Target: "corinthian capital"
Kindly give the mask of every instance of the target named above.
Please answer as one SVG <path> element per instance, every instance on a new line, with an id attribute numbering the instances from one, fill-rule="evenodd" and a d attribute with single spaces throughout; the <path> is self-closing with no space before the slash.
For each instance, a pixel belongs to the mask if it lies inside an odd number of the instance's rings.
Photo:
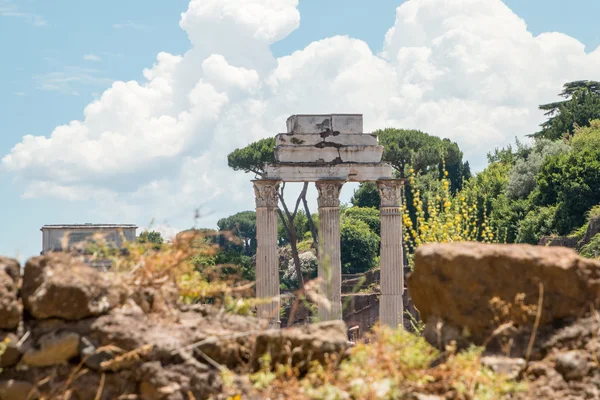
<path id="1" fill-rule="evenodd" d="M 377 181 L 377 183 L 381 200 L 381 207 L 399 207 L 401 203 L 401 196 L 400 189 L 404 181 L 400 179 L 387 179 Z"/>
<path id="2" fill-rule="evenodd" d="M 273 180 L 253 180 L 255 193 L 256 207 L 259 208 L 276 208 L 278 205 L 278 197 L 279 181 Z"/>
<path id="3" fill-rule="evenodd" d="M 340 203 L 339 198 L 340 191 L 345 181 L 333 180 L 323 180 L 316 182 L 316 186 L 319 194 L 318 199 L 318 205 L 320 208 L 325 207 L 339 207 Z"/>

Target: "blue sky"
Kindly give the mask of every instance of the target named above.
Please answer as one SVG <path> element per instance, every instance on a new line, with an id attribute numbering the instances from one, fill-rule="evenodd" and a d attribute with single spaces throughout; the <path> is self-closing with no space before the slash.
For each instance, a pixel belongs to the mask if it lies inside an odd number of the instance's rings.
<path id="1" fill-rule="evenodd" d="M 0 1 L 0 49 L 3 55 L 0 72 L 0 159 L 22 140 L 24 135 L 49 136 L 55 127 L 83 117 L 83 108 L 103 93 L 115 81 L 143 81 L 142 71 L 152 66 L 159 52 L 164 51 L 180 56 L 190 49 L 190 40 L 178 23 L 189 2 L 185 0 L 140 0 L 91 2 L 70 0 L 48 1 L 38 0 Z M 94 199 L 75 201 L 46 196 L 23 198 L 32 172 L 25 170 L 15 173 L 0 168 L 0 254 L 27 257 L 39 253 L 41 244 L 41 225 L 52 223 L 115 222 L 144 224 L 144 217 L 136 216 L 137 220 L 108 221 L 97 219 L 111 217 L 110 204 L 102 205 L 110 211 L 99 214 L 89 212 L 99 206 Z M 394 25 L 396 8 L 403 2 L 387 0 L 368 1 L 350 0 L 301 0 L 299 4 L 300 26 L 270 48 L 276 57 L 288 55 L 316 41 L 336 35 L 345 35 L 365 41 L 376 55 L 383 49 L 383 38 L 388 29 Z M 544 32 L 561 32 L 578 40 L 586 46 L 586 53 L 600 46 L 600 33 L 596 19 L 600 12 L 600 2 L 596 0 L 505 0 L 506 4 L 527 23 L 528 30 L 535 35 Z M 168 219 L 169 215 L 159 215 L 157 220 Z M 133 186 L 137 177 L 132 175 Z"/>

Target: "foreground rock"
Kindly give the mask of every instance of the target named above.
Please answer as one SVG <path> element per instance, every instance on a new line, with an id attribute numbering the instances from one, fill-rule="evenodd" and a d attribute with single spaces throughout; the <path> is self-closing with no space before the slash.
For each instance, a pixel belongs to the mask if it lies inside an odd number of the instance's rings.
<path id="1" fill-rule="evenodd" d="M 109 273 L 102 273 L 85 264 L 78 259 L 69 255 L 59 253 L 32 258 L 25 265 L 22 290 L 23 302 L 26 309 L 36 319 L 59 318 L 69 320 L 77 320 L 93 316 L 102 315 L 121 303 L 124 299 L 126 294 L 125 290 L 118 282 L 115 276 Z"/>
<path id="2" fill-rule="evenodd" d="M 330 321 L 317 324 L 307 325 L 281 330 L 266 331 L 258 335 L 256 339 L 256 355 L 269 353 L 273 363 L 297 365 L 305 368 L 312 359 L 323 363 L 327 355 L 337 355 L 340 359 L 348 346 L 347 328 L 343 321 Z"/>
<path id="3" fill-rule="evenodd" d="M 408 287 L 414 303 L 426 325 L 427 338 L 434 343 L 465 337 L 470 341 L 480 344 L 496 329 L 503 324 L 522 325 L 532 325 L 537 312 L 534 308 L 538 301 L 540 285 L 543 285 L 543 305 L 540 316 L 540 328 L 575 319 L 591 307 L 600 305 L 600 262 L 580 258 L 573 250 L 557 247 L 543 247 L 524 245 L 497 245 L 474 243 L 454 243 L 450 244 L 430 244 L 419 247 L 415 256 L 415 268 L 408 280 Z M 525 295 L 521 309 L 494 310 L 492 299 L 496 298 L 499 309 L 515 301 L 519 294 Z"/>
<path id="4" fill-rule="evenodd" d="M 18 299 L 17 295 L 20 282 L 20 267 L 17 261 L 9 258 L 0 257 L 0 329 L 16 329 L 21 319 L 22 307 Z"/>
<path id="5" fill-rule="evenodd" d="M 223 391 L 221 371 L 223 367 L 243 375 L 255 371 L 259 365 L 258 361 L 266 352 L 270 352 L 274 360 L 290 360 L 293 365 L 303 367 L 313 360 L 325 360 L 327 354 L 343 354 L 348 346 L 345 324 L 339 321 L 274 331 L 264 330 L 264 322 L 251 317 L 229 314 L 210 306 L 198 306 L 172 309 L 170 315 L 146 314 L 139 305 L 131 300 L 101 316 L 74 321 L 51 319 L 26 321 L 26 328 L 30 335 L 25 341 L 23 355 L 18 365 L 4 369 L 0 378 L 0 389 L 13 393 L 28 390 L 39 382 L 44 382 L 37 388 L 42 395 L 70 390 L 71 399 L 94 399 L 103 387 L 98 399 L 132 398 L 177 400 L 190 398 L 203 399 Z M 73 380 L 73 374 L 81 362 L 88 368 L 85 374 Z"/>

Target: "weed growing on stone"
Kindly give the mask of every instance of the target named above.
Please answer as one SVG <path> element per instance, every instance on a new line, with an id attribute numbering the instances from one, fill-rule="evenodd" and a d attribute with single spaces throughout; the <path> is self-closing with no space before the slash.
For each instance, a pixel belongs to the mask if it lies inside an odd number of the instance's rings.
<path id="1" fill-rule="evenodd" d="M 515 383 L 503 375 L 496 374 L 481 365 L 480 359 L 483 348 L 472 347 L 462 352 L 456 352 L 455 347 L 448 347 L 446 352 L 442 353 L 430 345 L 421 337 L 409 333 L 403 330 L 391 330 L 386 327 L 379 327 L 368 337 L 367 341 L 358 344 L 350 350 L 348 357 L 342 360 L 332 357 L 324 365 L 314 362 L 307 373 L 303 374 L 286 364 L 272 365 L 268 355 L 261 359 L 261 368 L 249 377 L 256 395 L 261 398 L 328 399 L 397 399 L 408 398 L 415 393 L 438 395 L 454 394 L 454 399 L 497 399 L 509 394 L 525 390 L 524 385 Z M 445 356 L 445 362 L 432 366 L 441 356 Z M 236 388 L 232 387 L 231 397 L 235 394 Z"/>

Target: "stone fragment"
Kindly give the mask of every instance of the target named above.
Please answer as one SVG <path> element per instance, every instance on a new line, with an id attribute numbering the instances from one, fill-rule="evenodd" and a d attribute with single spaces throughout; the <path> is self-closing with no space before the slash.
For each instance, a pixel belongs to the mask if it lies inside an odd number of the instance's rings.
<path id="1" fill-rule="evenodd" d="M 54 317 L 69 320 L 77 320 L 106 313 L 114 307 L 122 303 L 127 294 L 114 274 L 100 272 L 69 255 L 58 253 L 31 258 L 27 263 L 24 272 L 22 294 L 25 308 L 36 318 L 41 319 Z"/>
<path id="2" fill-rule="evenodd" d="M 21 321 L 22 306 L 18 298 L 18 291 L 20 284 L 20 268 L 19 264 L 16 260 L 2 257 L 0 257 L 0 329 L 16 329 Z"/>
<path id="3" fill-rule="evenodd" d="M 573 350 L 556 355 L 555 360 L 556 365 L 555 366 L 556 370 L 568 381 L 573 380 L 579 380 L 588 374 L 590 367 L 587 356 L 583 351 Z"/>
<path id="4" fill-rule="evenodd" d="M 507 303 L 514 303 L 516 294 L 525 294 L 524 303 L 529 306 L 538 304 L 539 283 L 543 284 L 544 290 L 543 308 L 541 312 L 540 326 L 546 326 L 557 320 L 577 317 L 582 310 L 587 309 L 600 300 L 600 262 L 580 258 L 572 249 L 523 245 L 503 245 L 472 243 L 446 243 L 421 245 L 416 251 L 414 272 L 408 277 L 408 289 L 421 318 L 428 324 L 441 318 L 445 325 L 458 327 L 460 332 L 468 333 L 470 341 L 481 344 L 500 323 L 495 322 L 490 301 L 494 296 Z M 532 324 L 536 316 L 522 314 L 514 324 Z"/>
<path id="5" fill-rule="evenodd" d="M 39 398 L 39 394 L 35 388 L 33 384 L 25 381 L 14 380 L 10 380 L 0 381 L 0 400 L 34 400 Z"/>
<path id="6" fill-rule="evenodd" d="M 481 364 L 489 368 L 496 373 L 503 374 L 513 380 L 518 378 L 526 367 L 526 361 L 521 358 L 513 358 L 502 356 L 486 356 L 481 358 Z"/>
<path id="7" fill-rule="evenodd" d="M 349 346 L 348 341 L 346 323 L 339 321 L 330 321 L 279 330 L 269 330 L 259 334 L 256 339 L 256 348 L 255 353 L 257 358 L 269 352 L 273 364 L 278 363 L 286 364 L 291 357 L 291 364 L 306 367 L 306 360 L 324 361 L 326 354 L 341 356 Z"/>
<path id="8" fill-rule="evenodd" d="M 51 332 L 41 337 L 38 341 L 36 346 L 27 350 L 23 355 L 22 362 L 31 367 L 41 367 L 55 365 L 63 363 L 78 355 L 80 338 L 78 334 L 71 332 L 64 331 L 60 332 Z"/>
<path id="9" fill-rule="evenodd" d="M 4 353 L 0 354 L 0 368 L 4 368 L 16 365 L 21 357 L 21 352 L 18 345 L 18 337 L 11 333 L 7 333 L 3 338 L 0 334 L 0 340 L 2 341 L 7 340 L 6 347 Z"/>
<path id="10" fill-rule="evenodd" d="M 320 114 L 318 115 L 293 115 L 289 117 L 286 123 L 288 133 L 297 133 L 301 134 L 308 133 L 329 133 L 333 135 L 344 134 L 360 134 L 363 130 L 363 117 L 359 114 Z"/>

